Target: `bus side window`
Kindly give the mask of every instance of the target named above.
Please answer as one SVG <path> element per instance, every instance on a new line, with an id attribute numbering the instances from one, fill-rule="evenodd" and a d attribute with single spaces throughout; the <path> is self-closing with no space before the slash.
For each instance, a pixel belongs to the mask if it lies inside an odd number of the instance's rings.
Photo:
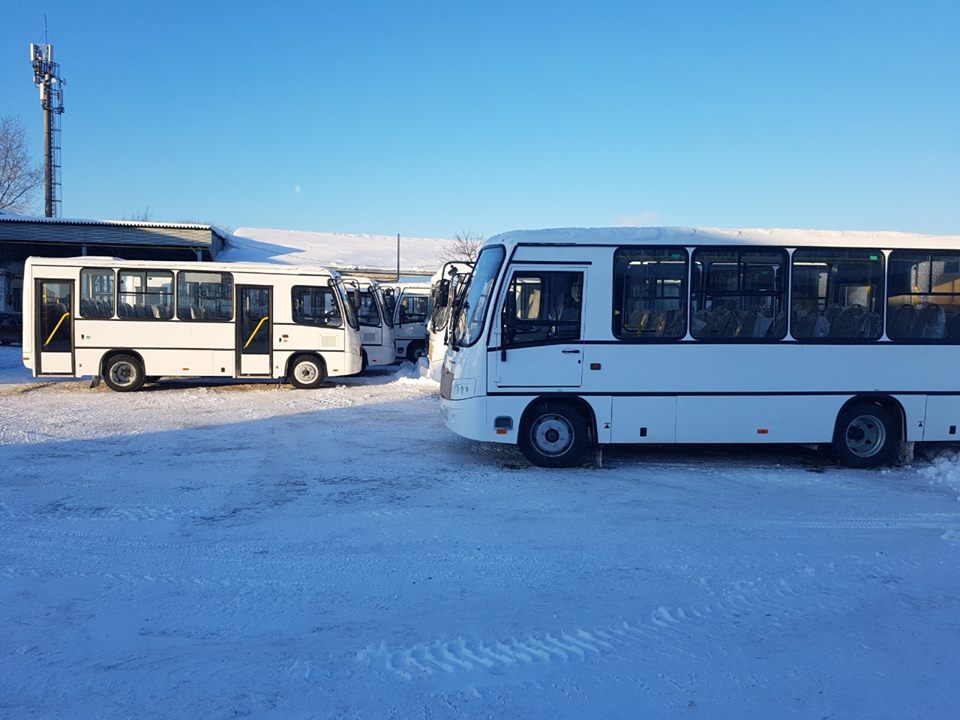
<path id="1" fill-rule="evenodd" d="M 930 251 L 896 250 L 890 254 L 888 283 L 887 334 L 891 340 L 909 342 L 960 343 L 960 253 L 947 251 Z"/>
<path id="2" fill-rule="evenodd" d="M 503 309 L 503 345 L 515 346 L 579 340 L 581 336 L 581 320 L 583 273 L 566 271 L 516 273 L 511 282 Z"/>
<path id="3" fill-rule="evenodd" d="M 619 338 L 633 341 L 642 340 L 680 340 L 686 335 L 687 319 L 687 253 L 684 247 L 658 247 L 644 248 L 622 247 L 614 255 L 613 334 Z"/>

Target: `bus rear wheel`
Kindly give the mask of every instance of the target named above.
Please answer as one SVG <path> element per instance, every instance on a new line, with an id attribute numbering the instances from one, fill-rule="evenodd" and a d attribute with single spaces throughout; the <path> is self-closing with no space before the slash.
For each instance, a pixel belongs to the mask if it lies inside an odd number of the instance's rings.
<path id="1" fill-rule="evenodd" d="M 900 439 L 899 424 L 893 414 L 881 405 L 869 402 L 862 402 L 854 404 L 842 411 L 838 417 L 833 442 L 833 451 L 839 461 L 844 465 L 855 468 L 872 468 L 892 464 L 898 451 Z"/>
<path id="2" fill-rule="evenodd" d="M 323 383 L 326 378 L 326 373 L 322 361 L 315 357 L 310 355 L 300 355 L 295 358 L 291 364 L 289 378 L 292 385 L 297 388 L 304 389 L 313 389 L 318 387 Z"/>
<path id="3" fill-rule="evenodd" d="M 529 410 L 522 424 L 518 440 L 520 450 L 531 463 L 541 467 L 555 468 L 576 466 L 582 462 L 590 443 L 586 421 L 581 412 L 568 403 L 557 401 L 539 401 Z"/>
<path id="4" fill-rule="evenodd" d="M 420 342 L 414 342 L 407 347 L 406 354 L 406 359 L 411 362 L 416 363 L 425 355 L 425 351 L 424 344 Z"/>
<path id="5" fill-rule="evenodd" d="M 121 354 L 109 358 L 105 364 L 102 378 L 106 385 L 116 392 L 127 392 L 139 390 L 145 382 L 144 372 L 140 362 L 135 357 Z"/>

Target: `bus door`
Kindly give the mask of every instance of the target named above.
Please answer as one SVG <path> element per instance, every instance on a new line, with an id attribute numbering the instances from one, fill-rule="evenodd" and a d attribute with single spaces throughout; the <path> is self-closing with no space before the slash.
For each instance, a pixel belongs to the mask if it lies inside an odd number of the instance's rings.
<path id="1" fill-rule="evenodd" d="M 553 265 L 547 267 L 525 266 L 514 269 L 498 314 L 499 322 L 491 336 L 494 341 L 488 356 L 492 389 L 518 387 L 581 387 L 583 365 L 582 325 L 585 274 L 582 269 L 566 268 Z"/>
<path id="2" fill-rule="evenodd" d="M 379 346 L 384 344 L 384 324 L 381 317 L 376 298 L 373 291 L 369 287 L 356 292 L 356 309 L 361 332 L 361 341 L 363 345 Z"/>
<path id="3" fill-rule="evenodd" d="M 271 315 L 272 295 L 270 287 L 237 285 L 237 354 L 238 376 L 272 376 L 272 326 Z"/>
<path id="4" fill-rule="evenodd" d="M 74 280 L 37 279 L 35 286 L 35 342 L 37 365 L 37 375 L 74 375 L 72 298 L 74 291 Z"/>

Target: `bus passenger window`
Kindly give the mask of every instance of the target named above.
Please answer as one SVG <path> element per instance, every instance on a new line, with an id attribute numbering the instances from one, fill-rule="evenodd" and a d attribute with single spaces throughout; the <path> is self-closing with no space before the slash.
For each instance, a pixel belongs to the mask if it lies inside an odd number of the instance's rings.
<path id="1" fill-rule="evenodd" d="M 503 308 L 503 344 L 511 347 L 535 344 L 559 343 L 579 340 L 581 336 L 581 320 L 583 273 L 558 271 L 552 272 L 518 273 L 513 276 Z"/>
<path id="2" fill-rule="evenodd" d="M 794 339 L 806 341 L 841 339 L 847 341 L 873 341 L 882 337 L 882 301 L 884 290 L 884 266 L 883 255 L 879 250 L 841 249 L 798 249 L 794 252 L 792 265 L 791 332 Z"/>
<path id="3" fill-rule="evenodd" d="M 180 320 L 213 322 L 220 321 L 230 321 L 233 316 L 233 279 L 230 273 L 179 271 L 177 281 L 177 316 Z"/>
<path id="4" fill-rule="evenodd" d="M 119 273 L 118 314 L 120 318 L 153 320 L 158 319 L 164 320 L 173 318 L 173 273 L 168 271 L 138 270 L 121 270 Z"/>
<path id="5" fill-rule="evenodd" d="M 113 269 L 82 269 L 80 273 L 80 315 L 84 318 L 90 318 L 105 319 L 113 317 L 115 306 L 115 274 Z"/>
<path id="6" fill-rule="evenodd" d="M 739 341 L 778 341 L 786 335 L 786 300 L 785 295 L 786 251 L 778 248 L 744 250 L 706 247 L 695 250 L 693 256 L 692 304 L 691 333 L 696 339 Z"/>
<path id="7" fill-rule="evenodd" d="M 677 340 L 686 336 L 687 320 L 687 251 L 682 247 L 638 248 L 623 247 L 614 253 L 613 333 L 617 338 L 629 340 Z"/>
<path id="8" fill-rule="evenodd" d="M 340 327 L 342 323 L 340 308 L 334 296 L 333 289 L 328 287 L 294 286 L 292 290 L 293 316 L 294 323 L 308 325 L 331 327 Z"/>
<path id="9" fill-rule="evenodd" d="M 891 252 L 889 263 L 887 320 L 887 335 L 892 341 L 960 343 L 960 253 L 947 251 L 896 251 Z"/>

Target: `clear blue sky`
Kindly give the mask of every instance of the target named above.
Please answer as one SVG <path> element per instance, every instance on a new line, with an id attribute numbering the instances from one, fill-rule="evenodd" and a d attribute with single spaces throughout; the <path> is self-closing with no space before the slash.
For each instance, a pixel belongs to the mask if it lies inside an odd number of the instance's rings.
<path id="1" fill-rule="evenodd" d="M 63 122 L 63 216 L 113 219 L 149 210 L 154 220 L 198 220 L 228 225 L 449 237 L 464 228 L 489 234 L 516 228 L 634 224 L 881 229 L 960 233 L 960 1 L 912 0 L 858 2 L 807 0 L 608 2 L 360 2 L 75 2 L 4 0 L 0 24 L 0 112 L 24 121 L 40 160 L 41 115 L 28 61 L 28 42 L 43 40 L 43 13 L 67 84 Z"/>

